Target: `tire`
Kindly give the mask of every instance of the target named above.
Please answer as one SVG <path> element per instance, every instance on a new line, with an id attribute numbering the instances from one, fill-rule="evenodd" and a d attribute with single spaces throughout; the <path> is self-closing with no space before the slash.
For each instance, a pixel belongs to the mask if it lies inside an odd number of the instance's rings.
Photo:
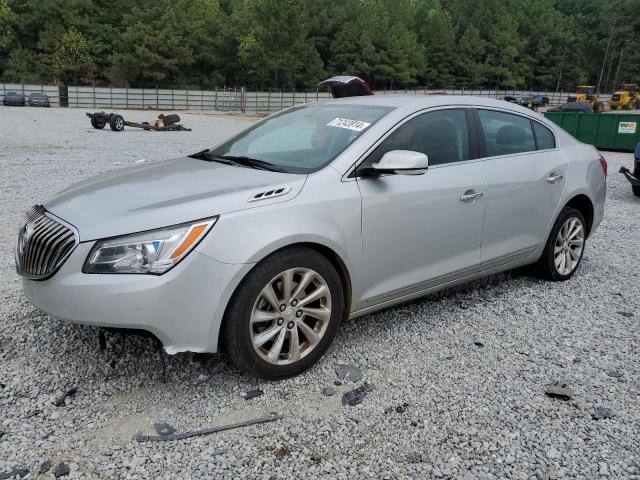
<path id="1" fill-rule="evenodd" d="M 602 113 L 604 110 L 604 104 L 601 102 L 597 102 L 599 103 L 595 103 L 593 107 L 593 111 L 596 113 Z"/>
<path id="2" fill-rule="evenodd" d="M 106 123 L 106 122 L 100 120 L 93 116 L 92 116 L 90 120 L 93 127 L 93 128 L 98 129 L 102 129 L 105 127 Z"/>
<path id="3" fill-rule="evenodd" d="M 640 197 L 640 186 L 632 186 L 632 190 L 634 195 L 638 197 Z"/>
<path id="4" fill-rule="evenodd" d="M 611 108 L 609 109 L 613 110 L 617 110 L 618 107 L 614 105 L 613 105 L 609 107 Z"/>
<path id="5" fill-rule="evenodd" d="M 319 253 L 311 249 L 295 247 L 277 252 L 261 262 L 250 271 L 234 294 L 225 313 L 221 335 L 221 347 L 232 364 L 259 378 L 268 379 L 280 379 L 300 374 L 318 361 L 332 343 L 344 313 L 344 289 L 338 273 L 329 260 Z M 296 289 L 306 274 L 312 279 L 304 290 L 288 300 L 284 294 L 284 275 L 290 271 L 290 293 L 296 293 Z M 324 320 L 299 313 L 302 309 L 314 307 L 317 311 L 329 308 Z M 306 296 L 311 297 L 315 291 L 328 291 L 321 299 L 296 307 L 298 298 L 302 302 Z M 291 361 L 293 339 L 298 334 L 300 348 L 298 360 Z M 269 303 L 263 293 L 270 285 L 276 298 Z M 286 310 L 281 314 L 271 302 L 288 304 Z M 306 337 L 305 332 L 322 332 L 317 338 L 314 346 L 311 336 Z M 260 317 L 265 319 L 255 322 L 256 312 L 261 312 Z M 251 322 L 253 314 L 255 324 Z M 269 331 L 276 332 L 268 336 Z M 270 352 L 274 357 L 269 359 Z"/>
<path id="6" fill-rule="evenodd" d="M 623 108 L 625 109 L 623 110 L 632 110 L 633 104 L 632 106 L 632 102 L 628 102 Z"/>
<path id="7" fill-rule="evenodd" d="M 122 131 L 124 128 L 124 120 L 122 116 L 117 114 L 112 114 L 109 120 L 109 123 L 111 130 L 116 131 Z"/>
<path id="8" fill-rule="evenodd" d="M 583 256 L 587 233 L 586 224 L 584 217 L 580 211 L 571 207 L 565 207 L 556 220 L 548 238 L 543 252 L 540 258 L 533 266 L 533 273 L 537 276 L 544 279 L 552 281 L 564 281 L 569 279 L 574 274 L 578 267 Z M 571 220 L 576 220 L 580 223 L 582 240 L 582 244 L 577 256 L 577 262 L 571 253 L 565 251 L 565 258 L 571 258 L 575 264 L 570 265 L 570 270 L 566 271 L 562 271 L 562 263 L 559 268 L 555 262 L 556 253 L 555 255 L 556 244 L 559 240 L 559 235 L 561 231 Z M 572 230 L 564 230 L 571 235 Z M 577 235 L 573 238 L 578 238 L 581 236 Z M 572 249 L 571 245 L 567 248 Z M 565 248 L 563 244 L 561 248 Z"/>

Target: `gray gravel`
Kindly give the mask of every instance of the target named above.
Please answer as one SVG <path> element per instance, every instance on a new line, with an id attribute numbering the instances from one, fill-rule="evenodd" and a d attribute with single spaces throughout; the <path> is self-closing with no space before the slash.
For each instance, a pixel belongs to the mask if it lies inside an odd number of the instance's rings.
<path id="1" fill-rule="evenodd" d="M 518 479 L 577 478 L 640 478 L 640 294 L 638 254 L 640 250 L 640 199 L 633 197 L 628 183 L 616 172 L 621 165 L 631 166 L 631 154 L 606 152 L 610 170 L 606 218 L 588 247 L 577 275 L 566 283 L 547 283 L 511 272 L 353 321 L 342 326 L 333 348 L 318 365 L 299 377 L 279 382 L 261 382 L 233 370 L 215 356 L 183 354 L 167 358 L 167 384 L 161 383 L 160 357 L 149 339 L 129 338 L 119 359 L 120 338 L 110 335 L 106 352 L 99 351 L 96 328 L 64 324 L 39 313 L 25 301 L 13 270 L 12 249 L 22 214 L 31 206 L 79 179 L 144 160 L 153 161 L 194 152 L 251 121 L 238 117 L 185 114 L 182 119 L 194 132 L 156 133 L 128 129 L 122 134 L 91 129 L 83 111 L 68 109 L 0 109 L 0 362 L 0 447 L 0 474 L 27 467 L 35 478 L 45 460 L 51 464 L 47 479 L 61 462 L 69 466 L 71 478 L 335 478 L 513 478 Z M 219 426 L 273 413 L 284 414 L 283 420 L 175 442 L 137 443 L 134 434 L 155 435 L 154 423 L 165 421 L 180 432 Z M 342 395 L 368 382 L 372 387 L 358 406 L 341 406 Z M 546 396 L 545 387 L 558 380 L 575 393 L 568 402 Z M 337 381 L 336 365 L 357 366 L 364 376 L 359 382 Z M 73 386 L 79 389 L 58 408 L 52 403 Z M 155 112 L 126 112 L 127 119 L 149 119 Z M 265 394 L 246 401 L 242 394 L 257 388 Z M 335 390 L 336 395 L 322 395 L 326 386 Z"/>

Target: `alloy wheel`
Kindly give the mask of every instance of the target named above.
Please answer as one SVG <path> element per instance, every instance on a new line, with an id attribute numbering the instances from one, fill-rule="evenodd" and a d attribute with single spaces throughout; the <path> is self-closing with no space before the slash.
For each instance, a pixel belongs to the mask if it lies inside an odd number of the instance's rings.
<path id="1" fill-rule="evenodd" d="M 582 222 L 576 217 L 569 217 L 564 223 L 558 232 L 554 247 L 554 265 L 559 274 L 563 275 L 568 275 L 574 271 L 580 260 L 584 245 L 584 228 Z"/>
<path id="2" fill-rule="evenodd" d="M 249 327 L 252 345 L 262 359 L 272 364 L 281 365 L 294 363 L 309 354 L 322 340 L 331 319 L 331 295 L 329 287 L 325 279 L 315 271 L 307 268 L 288 269 L 271 279 L 258 296 L 252 310 Z"/>

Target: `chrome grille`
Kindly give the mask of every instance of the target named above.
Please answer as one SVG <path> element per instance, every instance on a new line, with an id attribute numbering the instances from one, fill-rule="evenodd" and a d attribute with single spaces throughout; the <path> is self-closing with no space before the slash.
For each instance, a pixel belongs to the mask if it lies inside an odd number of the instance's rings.
<path id="1" fill-rule="evenodd" d="M 26 216 L 26 222 L 20 229 L 16 251 L 16 271 L 22 276 L 33 279 L 45 279 L 56 273 L 71 253 L 78 241 L 78 236 L 73 228 L 49 214 L 41 205 L 35 205 Z"/>

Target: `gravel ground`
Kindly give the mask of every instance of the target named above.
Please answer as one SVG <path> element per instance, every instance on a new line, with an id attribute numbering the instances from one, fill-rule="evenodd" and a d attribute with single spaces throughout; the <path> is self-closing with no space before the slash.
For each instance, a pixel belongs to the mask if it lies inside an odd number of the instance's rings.
<path id="1" fill-rule="evenodd" d="M 0 206 L 0 448 L 0 474 L 19 468 L 30 469 L 29 478 L 37 477 L 43 461 L 53 466 L 43 478 L 53 478 L 53 469 L 63 461 L 73 478 L 322 478 L 505 478 L 528 479 L 640 478 L 640 392 L 638 267 L 640 203 L 618 171 L 620 165 L 632 166 L 631 154 L 606 152 L 610 170 L 606 217 L 589 243 L 581 267 L 573 279 L 564 283 L 547 283 L 511 272 L 349 322 L 341 328 L 333 348 L 315 367 L 299 377 L 279 382 L 260 382 L 233 370 L 217 357 L 188 354 L 167 357 L 167 383 L 161 383 L 161 357 L 147 338 L 129 338 L 122 354 L 120 336 L 109 336 L 105 352 L 99 351 L 96 328 L 67 325 L 39 313 L 26 302 L 13 269 L 12 250 L 22 215 L 29 207 L 79 179 L 144 160 L 153 161 L 194 152 L 247 124 L 249 118 L 185 113 L 183 120 L 194 132 L 157 133 L 128 129 L 122 134 L 91 129 L 83 111 L 68 109 L 0 109 Z M 135 433 L 153 434 L 153 422 L 166 421 L 181 432 L 255 418 L 274 411 L 285 417 L 278 421 L 185 440 L 161 443 L 137 443 Z M 359 406 L 342 406 L 342 394 L 366 382 L 373 386 Z M 576 394 L 569 402 L 547 397 L 543 391 L 553 381 L 565 382 Z M 337 385 L 336 365 L 358 366 L 364 378 Z M 79 390 L 58 408 L 53 401 L 72 386 Z M 149 119 L 155 112 L 127 112 L 128 119 Z M 608 409 L 613 417 L 597 420 L 592 417 L 600 406 Z M 242 393 L 258 387 L 265 393 L 247 401 Z M 322 394 L 328 386 L 335 395 Z"/>

